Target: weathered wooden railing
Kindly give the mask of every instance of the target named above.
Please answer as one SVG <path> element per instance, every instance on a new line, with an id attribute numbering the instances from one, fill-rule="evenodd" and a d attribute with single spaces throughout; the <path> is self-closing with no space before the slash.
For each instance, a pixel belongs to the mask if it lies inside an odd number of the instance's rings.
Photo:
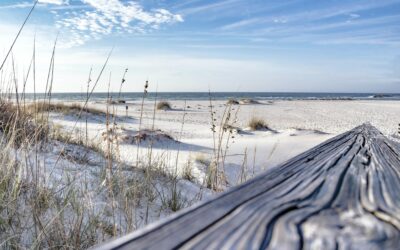
<path id="1" fill-rule="evenodd" d="M 161 222 L 97 247 L 101 249 L 265 249 L 400 249 L 400 149 L 398 145 L 386 138 L 375 128 L 367 123 L 350 131 L 335 137 L 248 182 L 220 195 L 213 199 L 176 214 Z"/>

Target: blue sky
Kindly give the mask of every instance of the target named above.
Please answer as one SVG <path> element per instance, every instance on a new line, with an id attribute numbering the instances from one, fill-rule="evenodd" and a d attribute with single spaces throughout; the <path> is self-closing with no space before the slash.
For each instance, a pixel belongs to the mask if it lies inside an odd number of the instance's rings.
<path id="1" fill-rule="evenodd" d="M 124 91 L 141 91 L 144 80 L 149 79 L 153 90 L 157 87 L 159 91 L 244 91 L 361 92 L 400 92 L 400 0 L 245 0 L 188 0 L 184 1 L 154 0 L 131 1 L 115 0 L 41 0 L 14 50 L 14 57 L 18 66 L 18 73 L 22 76 L 28 66 L 32 52 L 32 42 L 36 33 L 38 58 L 41 81 L 38 88 L 44 88 L 52 44 L 59 33 L 56 57 L 55 80 L 54 91 L 82 91 L 89 71 L 92 66 L 96 75 L 111 48 L 115 47 L 106 76 L 99 85 L 98 92 L 107 90 L 108 75 L 111 74 L 111 88 L 117 90 L 125 67 L 129 69 Z M 0 53 L 1 59 L 34 1 L 4 0 L 0 2 Z"/>

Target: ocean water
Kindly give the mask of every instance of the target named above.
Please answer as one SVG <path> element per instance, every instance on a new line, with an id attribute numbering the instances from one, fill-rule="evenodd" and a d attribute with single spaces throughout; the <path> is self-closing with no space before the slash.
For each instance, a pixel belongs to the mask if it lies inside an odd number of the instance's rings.
<path id="1" fill-rule="evenodd" d="M 257 100 L 400 100 L 400 93 L 393 94 L 371 93 L 306 93 L 284 92 L 216 92 L 212 93 L 204 92 L 161 92 L 159 93 L 148 93 L 146 98 L 151 99 L 156 98 L 162 100 L 208 100 L 210 97 L 214 100 L 226 100 L 231 98 L 238 99 L 247 98 Z M 86 99 L 86 93 L 52 93 L 51 96 L 52 100 L 65 101 L 78 101 Z M 118 93 L 110 94 L 114 100 L 117 99 L 121 99 L 127 101 L 134 101 L 141 100 L 143 96 L 143 93 L 137 92 L 123 92 L 119 97 Z M 93 93 L 90 99 L 92 101 L 100 101 L 98 102 L 106 101 L 108 97 L 108 93 Z M 43 94 L 36 94 L 36 99 L 43 99 L 47 96 Z M 25 95 L 27 99 L 33 99 L 34 95 L 29 93 Z"/>

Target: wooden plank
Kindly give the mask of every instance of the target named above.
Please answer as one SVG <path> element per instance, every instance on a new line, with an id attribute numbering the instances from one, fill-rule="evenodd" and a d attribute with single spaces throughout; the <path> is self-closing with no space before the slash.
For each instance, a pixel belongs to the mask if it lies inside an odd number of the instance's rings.
<path id="1" fill-rule="evenodd" d="M 178 213 L 163 221 L 100 246 L 97 249 L 279 249 L 400 249 L 400 150 L 398 145 L 385 137 L 375 128 L 367 123 L 348 132 L 333 138 L 273 169 L 213 199 Z"/>

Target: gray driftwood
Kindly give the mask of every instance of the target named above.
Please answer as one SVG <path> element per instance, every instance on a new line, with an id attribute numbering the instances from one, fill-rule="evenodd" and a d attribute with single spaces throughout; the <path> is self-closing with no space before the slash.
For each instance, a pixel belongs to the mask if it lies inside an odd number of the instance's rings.
<path id="1" fill-rule="evenodd" d="M 248 182 L 199 205 L 176 214 L 163 221 L 98 247 L 99 249 L 285 249 L 400 249 L 400 150 L 398 145 L 384 137 L 379 131 L 370 125 L 365 124 L 350 131 L 331 139 Z"/>

